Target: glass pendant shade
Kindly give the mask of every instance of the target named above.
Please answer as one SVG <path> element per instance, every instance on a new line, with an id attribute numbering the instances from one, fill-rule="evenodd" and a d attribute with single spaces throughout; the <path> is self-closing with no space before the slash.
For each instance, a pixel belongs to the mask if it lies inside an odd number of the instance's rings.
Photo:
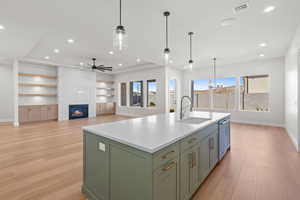
<path id="1" fill-rule="evenodd" d="M 122 26 L 117 26 L 117 27 L 114 31 L 114 38 L 113 38 L 114 49 L 120 51 L 125 50 L 128 46 L 128 37 L 126 33 L 125 28 Z"/>
<path id="2" fill-rule="evenodd" d="M 169 48 L 165 48 L 164 51 L 164 60 L 165 64 L 169 64 L 170 58 L 170 49 Z"/>

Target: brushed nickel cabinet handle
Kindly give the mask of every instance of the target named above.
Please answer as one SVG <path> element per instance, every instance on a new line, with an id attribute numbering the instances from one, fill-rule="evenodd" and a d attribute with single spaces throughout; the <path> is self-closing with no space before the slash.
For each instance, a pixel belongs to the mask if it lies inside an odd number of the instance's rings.
<path id="1" fill-rule="evenodd" d="M 161 157 L 162 160 L 166 159 L 168 156 L 174 154 L 176 152 L 173 150 L 167 153 Z"/>
<path id="2" fill-rule="evenodd" d="M 168 165 L 161 170 L 163 171 L 167 171 L 171 169 L 176 165 L 176 161 L 174 161 L 172 162 Z"/>

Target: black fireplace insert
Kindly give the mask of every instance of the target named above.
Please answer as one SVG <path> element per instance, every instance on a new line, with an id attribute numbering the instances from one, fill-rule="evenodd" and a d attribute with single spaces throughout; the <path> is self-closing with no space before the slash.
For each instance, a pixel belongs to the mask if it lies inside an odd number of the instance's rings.
<path id="1" fill-rule="evenodd" d="M 79 105 L 69 105 L 69 118 L 70 120 L 74 119 L 83 118 L 88 118 L 88 104 L 83 104 Z"/>

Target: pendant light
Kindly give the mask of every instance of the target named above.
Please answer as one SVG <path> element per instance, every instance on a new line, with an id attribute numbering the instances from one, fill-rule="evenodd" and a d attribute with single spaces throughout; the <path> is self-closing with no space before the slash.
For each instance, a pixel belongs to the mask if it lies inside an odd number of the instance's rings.
<path id="1" fill-rule="evenodd" d="M 170 16 L 170 12 L 168 11 L 167 11 L 163 13 L 166 19 L 166 46 L 164 50 L 164 56 L 165 64 L 168 64 L 169 63 L 170 55 L 170 50 L 168 46 L 168 17 Z"/>
<path id="2" fill-rule="evenodd" d="M 190 51 L 190 58 L 188 62 L 189 68 L 191 71 L 193 68 L 193 64 L 194 62 L 192 58 L 192 37 L 194 33 L 193 32 L 189 32 L 188 35 L 189 35 L 189 39 Z"/>
<path id="3" fill-rule="evenodd" d="M 215 56 L 213 59 L 213 84 L 214 86 L 212 87 L 216 88 L 217 87 L 216 84 L 216 60 L 217 60 Z"/>
<path id="4" fill-rule="evenodd" d="M 119 0 L 119 24 L 114 31 L 114 45 L 115 49 L 121 51 L 127 48 L 127 36 L 125 28 L 122 24 L 122 0 Z"/>

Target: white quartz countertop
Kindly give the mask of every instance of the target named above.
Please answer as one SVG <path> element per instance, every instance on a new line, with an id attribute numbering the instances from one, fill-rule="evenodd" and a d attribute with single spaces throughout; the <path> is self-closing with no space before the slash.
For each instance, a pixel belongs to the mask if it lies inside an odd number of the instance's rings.
<path id="1" fill-rule="evenodd" d="M 154 153 L 176 142 L 213 123 L 229 116 L 229 113 L 219 113 L 215 112 L 211 113 L 207 112 L 192 112 L 189 117 L 206 118 L 210 118 L 210 119 L 201 123 L 197 124 L 193 124 L 185 123 L 177 119 L 177 116 L 174 114 L 161 114 L 126 120 L 96 125 L 88 126 L 83 127 L 83 130 L 112 140 L 149 153 Z"/>

